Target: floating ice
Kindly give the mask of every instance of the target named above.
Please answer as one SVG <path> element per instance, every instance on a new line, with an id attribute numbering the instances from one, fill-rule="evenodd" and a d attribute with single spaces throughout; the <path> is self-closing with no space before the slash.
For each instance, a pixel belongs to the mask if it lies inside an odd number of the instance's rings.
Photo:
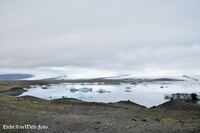
<path id="1" fill-rule="evenodd" d="M 88 92 L 92 92 L 92 88 L 82 87 L 84 88 L 81 88 L 77 91 L 87 93 Z"/>
<path id="2" fill-rule="evenodd" d="M 70 90 L 71 92 L 75 92 L 79 91 L 79 90 L 73 87 L 71 87 Z"/>
<path id="3" fill-rule="evenodd" d="M 132 90 L 128 89 L 126 89 L 125 92 L 132 92 Z"/>
<path id="4" fill-rule="evenodd" d="M 127 86 L 126 89 L 131 89 L 131 87 L 129 86 Z"/>
<path id="5" fill-rule="evenodd" d="M 45 85 L 42 85 L 41 88 L 43 89 L 47 89 L 49 88 Z"/>
<path id="6" fill-rule="evenodd" d="M 100 89 L 96 91 L 99 93 L 109 93 L 111 91 L 107 91 L 104 89 Z"/>

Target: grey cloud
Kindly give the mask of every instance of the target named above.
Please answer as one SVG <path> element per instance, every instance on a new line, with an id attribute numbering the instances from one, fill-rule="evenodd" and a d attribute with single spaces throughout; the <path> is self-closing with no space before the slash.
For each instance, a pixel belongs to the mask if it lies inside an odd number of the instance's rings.
<path id="1" fill-rule="evenodd" d="M 68 1 L 60 0 L 56 1 L 50 0 L 27 0 L 10 1 L 2 0 L 0 4 L 0 68 L 20 68 L 50 66 L 65 66 L 88 67 L 107 69 L 137 70 L 152 69 L 165 69 L 193 71 L 200 72 L 200 25 L 199 6 L 200 2 L 197 0 L 175 0 L 161 1 L 155 0 L 151 1 L 143 0 L 139 1 L 129 0 L 124 1 L 122 0 L 74 0 Z"/>

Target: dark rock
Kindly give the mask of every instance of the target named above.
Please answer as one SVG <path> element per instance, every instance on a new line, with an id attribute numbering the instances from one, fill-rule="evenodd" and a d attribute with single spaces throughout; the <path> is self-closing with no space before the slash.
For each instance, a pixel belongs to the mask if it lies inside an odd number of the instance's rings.
<path id="1" fill-rule="evenodd" d="M 99 120 L 98 122 L 97 120 L 96 124 L 100 124 Z"/>
<path id="2" fill-rule="evenodd" d="M 191 96 L 191 100 L 193 101 L 197 101 L 198 100 L 197 95 L 198 94 L 192 93 Z"/>
<path id="3" fill-rule="evenodd" d="M 150 107 L 153 109 L 154 109 L 157 107 L 155 106 Z"/>
<path id="4" fill-rule="evenodd" d="M 3 91 L 1 93 L 5 94 L 6 95 L 14 96 L 18 96 L 22 94 L 28 90 L 26 90 L 20 87 L 15 87 L 9 90 Z"/>
<path id="5" fill-rule="evenodd" d="M 160 121 L 160 119 L 156 118 L 155 121 Z"/>
<path id="6" fill-rule="evenodd" d="M 133 118 L 132 120 L 134 121 L 138 121 L 137 120 Z"/>
<path id="7" fill-rule="evenodd" d="M 146 122 L 147 120 L 146 119 L 142 119 L 141 121 Z"/>

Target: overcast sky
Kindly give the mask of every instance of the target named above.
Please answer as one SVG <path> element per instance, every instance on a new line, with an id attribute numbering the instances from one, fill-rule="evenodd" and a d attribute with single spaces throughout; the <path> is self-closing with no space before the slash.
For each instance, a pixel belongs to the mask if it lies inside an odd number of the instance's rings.
<path id="1" fill-rule="evenodd" d="M 0 69 L 22 69 L 44 67 L 69 66 L 79 68 L 88 68 L 106 70 L 120 71 L 124 72 L 133 71 L 143 72 L 148 71 L 165 71 L 173 72 L 177 71 L 186 72 L 200 73 L 200 0 L 120 0 L 0 0 Z"/>

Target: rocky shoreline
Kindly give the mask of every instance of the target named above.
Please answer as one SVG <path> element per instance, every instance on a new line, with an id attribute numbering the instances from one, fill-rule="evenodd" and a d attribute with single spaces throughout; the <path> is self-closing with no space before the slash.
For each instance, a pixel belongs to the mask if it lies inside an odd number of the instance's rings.
<path id="1" fill-rule="evenodd" d="M 0 88 L 0 132 L 18 132 L 22 133 L 31 132 L 46 132 L 51 133 L 55 132 L 76 133 L 93 133 L 97 132 L 112 133 L 119 133 L 123 132 L 130 133 L 134 132 L 135 133 L 157 132 L 184 133 L 198 133 L 200 130 L 200 106 L 196 104 L 191 103 L 179 100 L 167 102 L 163 104 L 156 107 L 148 108 L 139 105 L 129 101 L 121 101 L 121 102 L 105 104 L 106 103 L 84 102 L 79 100 L 73 99 L 67 99 L 47 100 L 41 99 L 34 97 L 29 96 L 17 97 L 13 96 L 9 96 L 4 92 L 8 92 L 11 88 L 13 92 L 20 93 L 22 90 L 16 87 L 21 87 L 29 84 L 25 82 L 20 84 L 13 83 L 15 82 L 3 83 L 1 81 Z M 39 125 L 48 127 L 49 128 L 38 130 L 40 129 L 2 129 L 7 125 L 22 125 L 20 126 L 27 125 L 37 126 Z"/>

